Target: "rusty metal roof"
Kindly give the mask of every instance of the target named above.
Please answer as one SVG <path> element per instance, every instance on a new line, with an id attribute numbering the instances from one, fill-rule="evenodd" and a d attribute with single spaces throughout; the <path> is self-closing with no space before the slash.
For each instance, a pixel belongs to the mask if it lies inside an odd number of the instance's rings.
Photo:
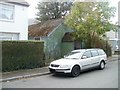
<path id="1" fill-rule="evenodd" d="M 53 20 L 49 20 L 41 23 L 30 25 L 28 28 L 28 35 L 31 37 L 46 36 L 49 35 L 55 28 L 63 22 L 63 19 L 57 19 Z"/>

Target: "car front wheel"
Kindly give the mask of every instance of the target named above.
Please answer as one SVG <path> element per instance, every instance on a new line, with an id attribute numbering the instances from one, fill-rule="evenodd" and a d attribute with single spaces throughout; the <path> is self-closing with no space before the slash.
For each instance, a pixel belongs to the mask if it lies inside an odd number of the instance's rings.
<path id="1" fill-rule="evenodd" d="M 99 66 L 99 69 L 102 70 L 105 68 L 105 64 L 102 60 Z"/>
<path id="2" fill-rule="evenodd" d="M 75 66 L 72 68 L 71 75 L 74 77 L 76 77 L 80 75 L 80 67 L 79 66 Z"/>

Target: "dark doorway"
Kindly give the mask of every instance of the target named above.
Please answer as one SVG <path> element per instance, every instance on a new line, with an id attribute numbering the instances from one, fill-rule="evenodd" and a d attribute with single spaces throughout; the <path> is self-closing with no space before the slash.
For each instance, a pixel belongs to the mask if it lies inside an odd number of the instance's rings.
<path id="1" fill-rule="evenodd" d="M 75 42 L 74 40 L 74 49 L 77 50 L 75 49 L 80 49 L 81 47 L 80 41 L 76 40 Z"/>

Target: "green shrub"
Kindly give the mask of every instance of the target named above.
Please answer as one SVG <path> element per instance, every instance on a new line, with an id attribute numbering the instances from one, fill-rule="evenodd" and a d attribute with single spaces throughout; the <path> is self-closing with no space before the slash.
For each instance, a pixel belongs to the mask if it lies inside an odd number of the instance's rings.
<path id="1" fill-rule="evenodd" d="M 43 58 L 43 52 L 44 54 L 43 50 L 44 44 L 43 42 L 35 41 L 2 41 L 2 71 L 4 72 L 8 71 L 12 71 L 22 69 L 29 69 L 41 67 L 45 65 L 45 62 Z"/>
<path id="2" fill-rule="evenodd" d="M 112 54 L 112 50 L 110 45 L 107 40 L 101 39 L 98 37 L 95 38 L 95 43 L 94 44 L 95 46 L 94 47 L 103 49 L 106 53 L 108 55 L 106 56 L 111 56 Z"/>
<path id="3" fill-rule="evenodd" d="M 100 36 L 95 35 L 95 37 L 94 35 L 92 39 L 88 37 L 88 38 L 85 43 L 85 48 L 100 48 L 104 50 L 106 52 L 107 56 L 111 56 L 112 55 L 112 51 L 111 46 L 106 39 L 105 41 L 104 39 L 99 37 Z"/>
<path id="4" fill-rule="evenodd" d="M 111 56 L 112 54 L 112 50 L 110 44 L 109 45 L 108 41 L 104 40 L 103 43 L 104 46 L 103 47 L 104 51 L 106 52 L 107 56 Z"/>

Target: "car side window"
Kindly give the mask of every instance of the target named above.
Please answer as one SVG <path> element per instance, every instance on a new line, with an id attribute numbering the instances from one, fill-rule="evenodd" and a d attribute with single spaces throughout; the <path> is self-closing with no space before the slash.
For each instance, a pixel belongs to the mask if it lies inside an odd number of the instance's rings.
<path id="1" fill-rule="evenodd" d="M 86 57 L 87 58 L 93 57 L 92 56 L 90 51 L 87 51 L 83 54 L 82 59 L 85 55 Z"/>
<path id="2" fill-rule="evenodd" d="M 94 57 L 99 55 L 97 51 L 95 50 L 91 50 L 92 56 Z"/>

